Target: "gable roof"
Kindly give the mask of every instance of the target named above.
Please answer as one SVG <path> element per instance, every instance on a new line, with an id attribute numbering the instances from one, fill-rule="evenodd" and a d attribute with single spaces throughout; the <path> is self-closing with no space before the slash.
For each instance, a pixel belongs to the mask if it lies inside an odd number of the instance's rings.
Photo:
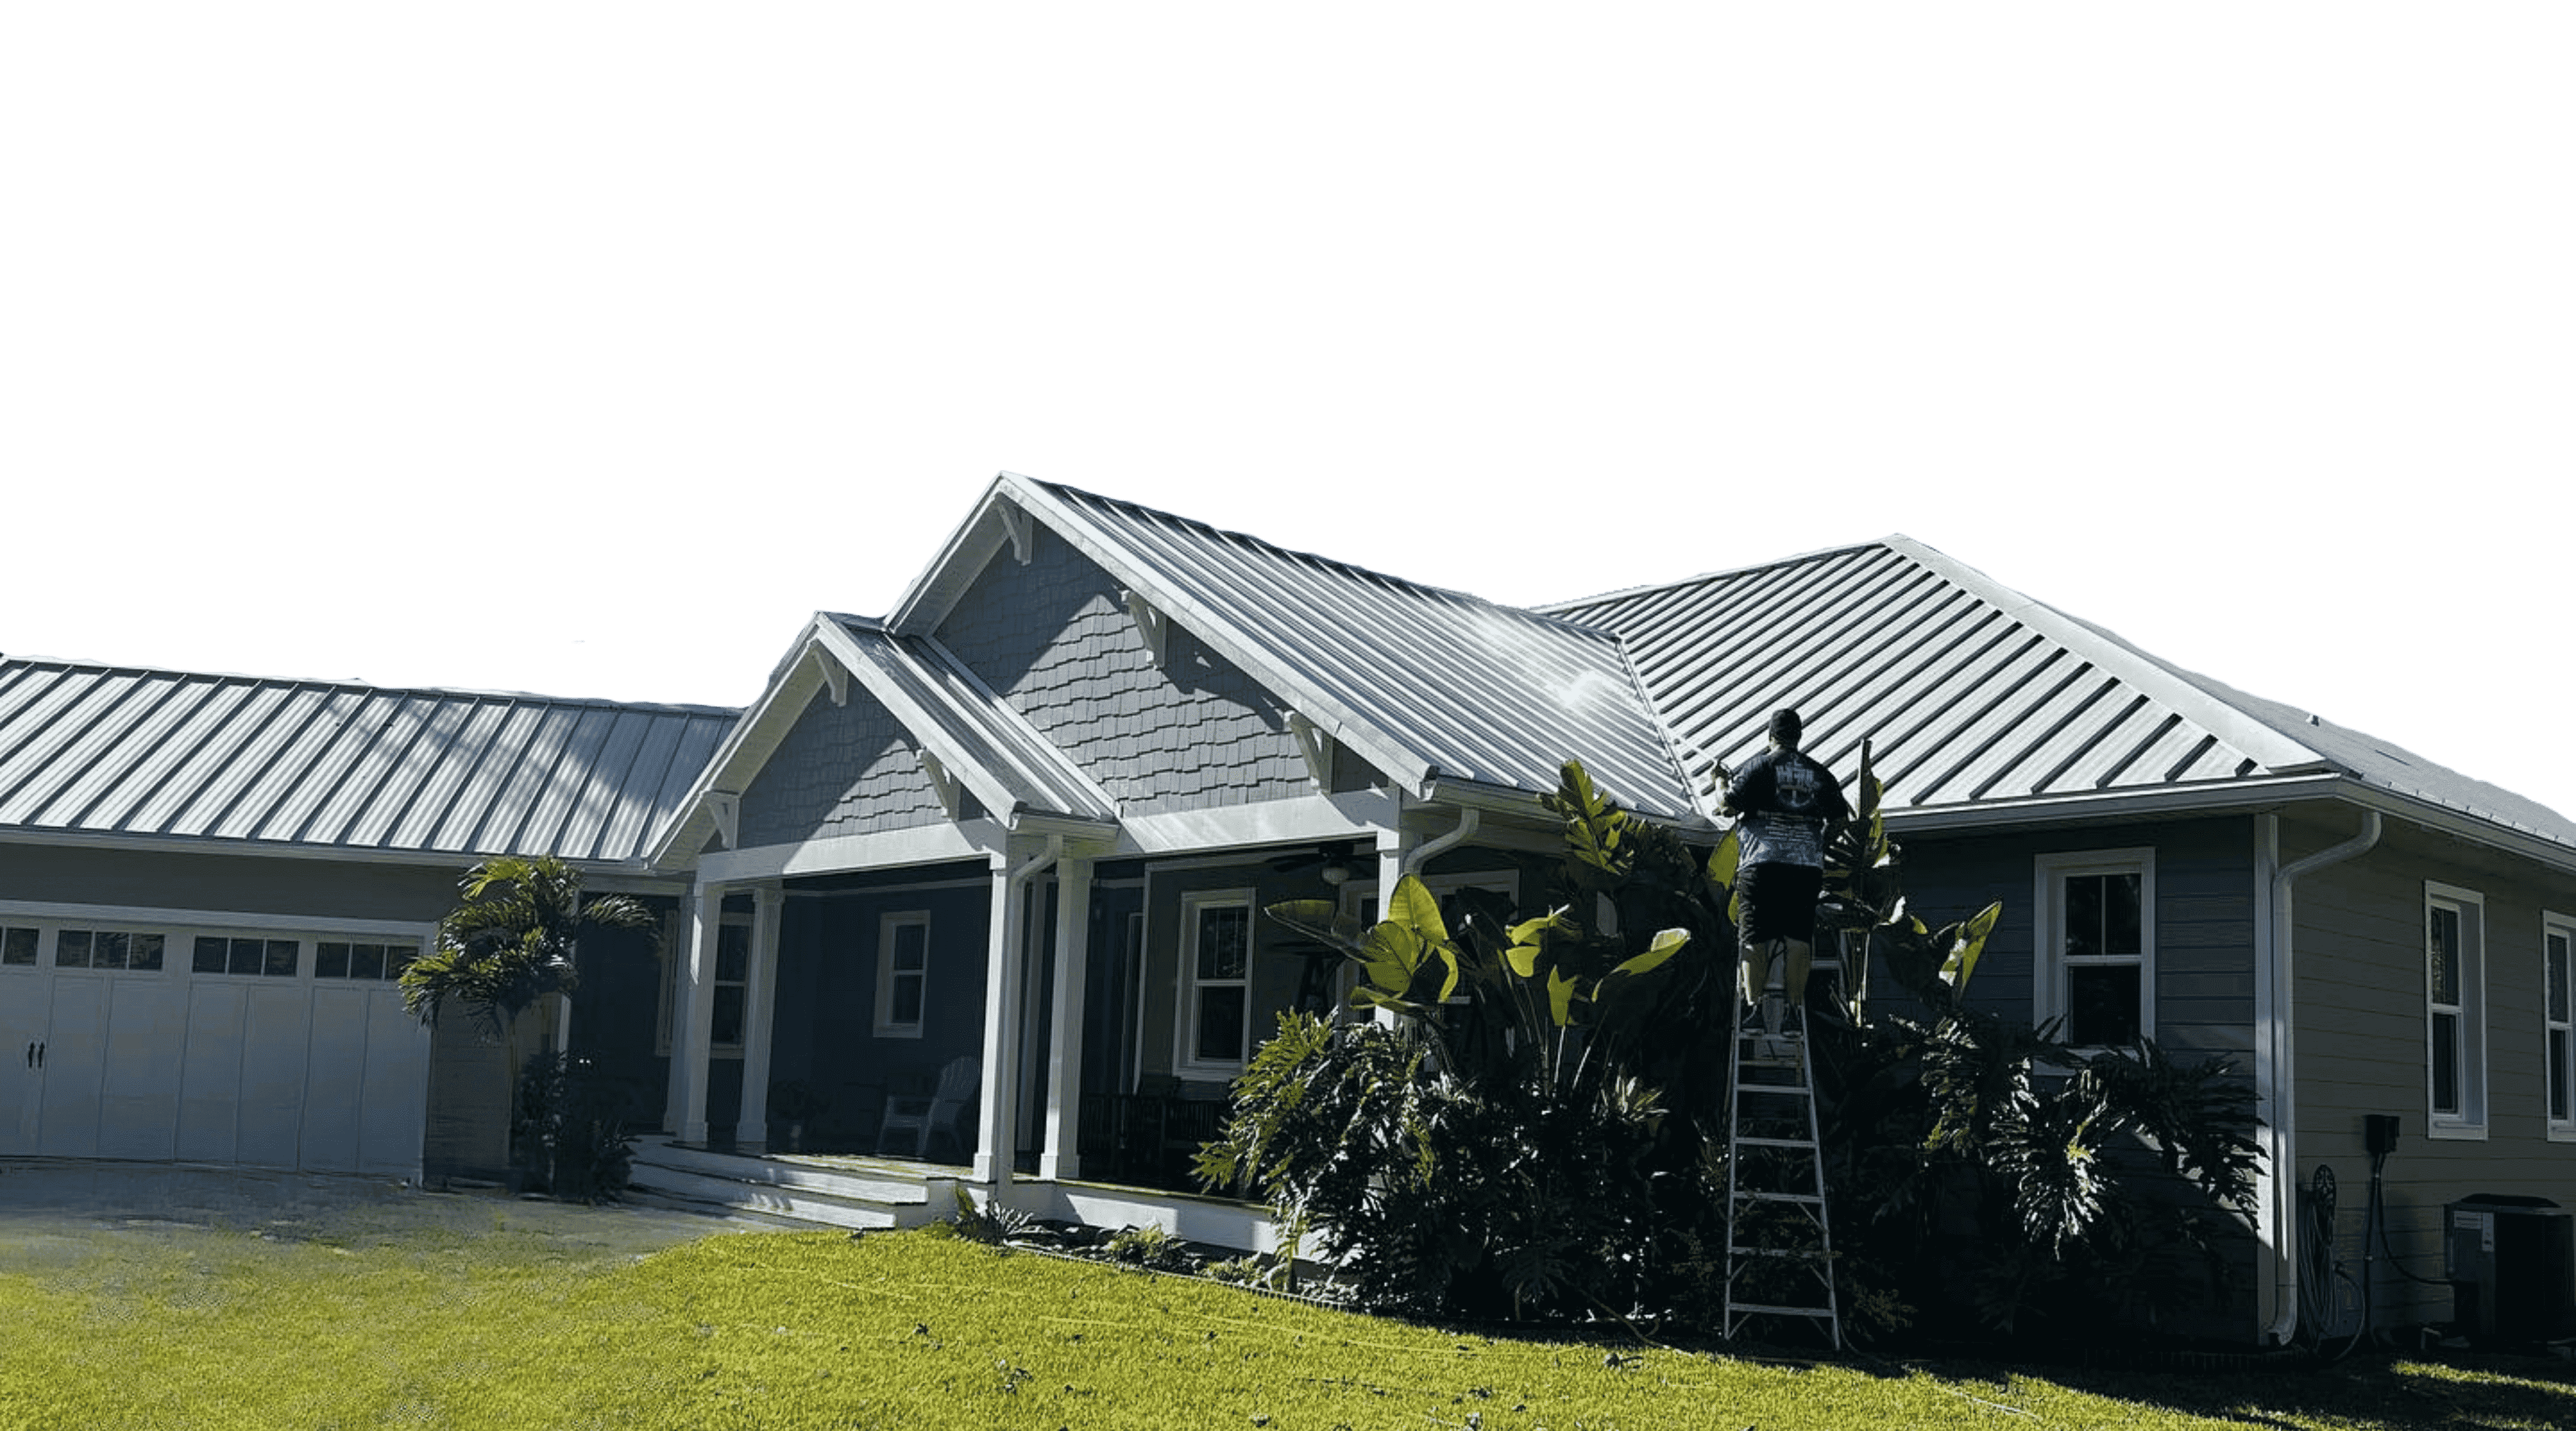
<path id="1" fill-rule="evenodd" d="M 649 852 L 656 864 L 703 845 L 718 828 L 705 796 L 714 793 L 742 794 L 819 691 L 829 688 L 836 703 L 844 699 L 850 679 L 885 707 L 914 743 L 1008 828 L 1052 821 L 1104 826 L 1116 820 L 1116 802 L 937 642 L 923 637 L 896 637 L 875 620 L 836 613 L 817 613 L 773 672 L 760 700 L 747 709 L 690 787 L 683 814 Z"/>
<path id="2" fill-rule="evenodd" d="M 1994 815 L 2013 807 L 2095 803 L 2131 797 L 2259 798 L 2269 790 L 2344 780 L 2576 848 L 2576 825 L 2531 801 L 2151 657 L 2115 635 L 2023 595 L 1921 543 L 1898 536 L 1769 564 L 1550 606 L 1548 612 L 1618 632 L 1693 770 L 1739 762 L 1761 749 L 1766 715 L 1782 705 L 1801 710 L 1811 752 L 1848 777 L 1866 735 L 1890 811 Z"/>
<path id="3" fill-rule="evenodd" d="M 985 564 L 1002 556 L 1020 522 L 1040 522 L 1154 608 L 1287 702 L 1298 714 L 1417 795 L 1444 784 L 1523 792 L 1553 791 L 1564 759 L 1580 754 L 1598 782 L 1641 813 L 1683 820 L 1699 813 L 1666 736 L 1613 635 L 1575 621 L 1497 604 L 1315 556 L 1143 507 L 1005 473 L 885 624 L 907 638 L 930 635 Z"/>
<path id="4" fill-rule="evenodd" d="M 551 854 L 583 862 L 633 862 L 657 837 L 736 714 L 723 708 L 630 704 L 189 673 L 68 661 L 0 658 L 0 832 L 174 841 L 283 843 L 355 853 L 442 855 Z"/>

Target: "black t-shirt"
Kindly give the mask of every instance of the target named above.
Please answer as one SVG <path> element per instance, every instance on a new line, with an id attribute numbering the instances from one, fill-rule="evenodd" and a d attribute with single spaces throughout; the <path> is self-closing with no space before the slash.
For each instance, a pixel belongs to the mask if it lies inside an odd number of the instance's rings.
<path id="1" fill-rule="evenodd" d="M 1823 863 L 1823 834 L 1826 823 L 1850 819 L 1852 812 L 1838 780 L 1826 766 L 1794 750 L 1770 748 L 1731 776 L 1725 788 L 1725 806 L 1739 815 L 1740 864 L 1786 864 L 1821 870 Z"/>

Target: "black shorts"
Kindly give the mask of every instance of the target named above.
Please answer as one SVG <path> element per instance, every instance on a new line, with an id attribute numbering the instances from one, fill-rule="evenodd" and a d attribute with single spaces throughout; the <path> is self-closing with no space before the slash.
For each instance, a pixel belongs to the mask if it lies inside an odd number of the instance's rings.
<path id="1" fill-rule="evenodd" d="M 1822 889 L 1822 870 L 1797 865 L 1765 863 L 1741 868 L 1735 891 L 1741 939 L 1750 942 L 1786 939 L 1812 943 L 1816 928 L 1815 910 Z"/>

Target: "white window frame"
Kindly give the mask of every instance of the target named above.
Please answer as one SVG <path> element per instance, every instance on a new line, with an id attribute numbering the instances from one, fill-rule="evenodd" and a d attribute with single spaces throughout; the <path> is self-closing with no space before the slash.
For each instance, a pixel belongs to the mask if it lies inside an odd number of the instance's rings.
<path id="1" fill-rule="evenodd" d="M 1245 1060 L 1222 1061 L 1198 1057 L 1201 992 L 1210 988 L 1239 987 L 1244 991 L 1239 1045 L 1248 1054 L 1254 1046 L 1252 1035 L 1254 973 L 1258 963 L 1257 890 L 1247 887 L 1186 891 L 1181 894 L 1178 968 L 1180 997 L 1174 1022 L 1176 1035 L 1173 1064 L 1177 1076 L 1188 1078 L 1234 1077 L 1243 1071 Z M 1207 911 L 1241 907 L 1246 916 L 1246 945 L 1243 977 L 1236 979 L 1201 980 L 1197 970 L 1201 916 Z"/>
<path id="2" fill-rule="evenodd" d="M 879 917 L 877 977 L 873 1031 L 878 1038 L 921 1039 L 927 1022 L 928 1002 L 927 998 L 931 915 L 928 909 L 889 911 Z M 894 994 L 899 979 L 916 978 L 921 986 L 916 1020 L 906 1024 L 893 1019 Z M 895 963 L 899 930 L 917 927 L 921 932 L 921 966 L 915 970 L 899 970 Z"/>
<path id="3" fill-rule="evenodd" d="M 720 911 L 716 947 L 712 952 L 709 974 L 711 1003 L 716 990 L 735 988 L 742 991 L 742 1020 L 737 1039 L 728 1041 L 715 1038 L 711 1025 L 709 1055 L 713 1058 L 739 1059 L 745 1056 L 745 1042 L 753 1016 L 749 1000 L 750 971 L 756 959 L 758 934 L 756 911 Z M 738 979 L 723 978 L 722 942 L 725 929 L 742 929 L 744 956 L 743 977 Z"/>
<path id="4" fill-rule="evenodd" d="M 2552 1142 L 2576 1142 L 2576 917 L 2544 909 L 2542 923 L 2542 1053 L 2544 1064 L 2542 1095 L 2546 1136 Z M 2555 1077 L 2568 1098 L 2564 1115 L 2550 1105 L 2551 1081 Z M 2559 943 L 2554 957 L 2560 968 L 2553 1002 L 2550 976 L 2553 953 L 2550 946 L 2553 939 Z"/>
<path id="5" fill-rule="evenodd" d="M 2043 854 L 2035 859 L 2034 899 L 2037 952 L 2033 961 L 2033 1016 L 2035 1025 L 2058 1020 L 2062 1031 L 2071 1035 L 2070 963 L 2098 966 L 2136 965 L 2139 970 L 2138 1034 L 2142 1040 L 2157 1037 L 2156 919 L 2156 849 L 2150 846 Z M 2134 874 L 2140 877 L 2140 952 L 2136 955 L 2087 956 L 2073 960 L 2065 953 L 2066 881 L 2072 877 Z"/>
<path id="6" fill-rule="evenodd" d="M 2424 984 L 2424 1048 L 2426 1136 L 2433 1139 L 2484 1140 L 2487 1136 L 2488 1087 L 2485 1042 L 2485 917 L 2483 895 L 2476 891 L 2428 880 L 2424 885 L 2421 943 Z M 2437 909 L 2456 913 L 2464 947 L 2459 952 L 2459 1001 L 2455 1004 L 2435 1003 L 2431 972 L 2432 924 Z M 2448 1112 L 2437 1110 L 2433 1058 L 2436 1022 L 2445 1017 L 2457 1019 L 2454 1052 L 2459 1108 Z"/>

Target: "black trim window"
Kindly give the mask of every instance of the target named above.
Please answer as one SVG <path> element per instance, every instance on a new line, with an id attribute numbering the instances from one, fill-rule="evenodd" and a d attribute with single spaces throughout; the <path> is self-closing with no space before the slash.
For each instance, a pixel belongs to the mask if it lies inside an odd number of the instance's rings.
<path id="1" fill-rule="evenodd" d="M 301 942 L 296 940 L 208 936 L 198 936 L 194 942 L 192 972 L 198 974 L 222 974 L 293 978 L 299 971 Z"/>
<path id="2" fill-rule="evenodd" d="M 161 934 L 106 930 L 64 929 L 57 930 L 55 964 L 56 968 L 85 968 L 94 970 L 156 972 L 162 969 L 166 936 Z"/>
<path id="3" fill-rule="evenodd" d="M 315 978 L 369 981 L 388 981 L 398 979 L 417 951 L 415 945 L 404 943 L 391 944 L 368 942 L 326 940 L 316 942 Z"/>
<path id="4" fill-rule="evenodd" d="M 0 966 L 32 966 L 38 963 L 39 930 L 32 927 L 11 926 L 0 930 Z"/>

